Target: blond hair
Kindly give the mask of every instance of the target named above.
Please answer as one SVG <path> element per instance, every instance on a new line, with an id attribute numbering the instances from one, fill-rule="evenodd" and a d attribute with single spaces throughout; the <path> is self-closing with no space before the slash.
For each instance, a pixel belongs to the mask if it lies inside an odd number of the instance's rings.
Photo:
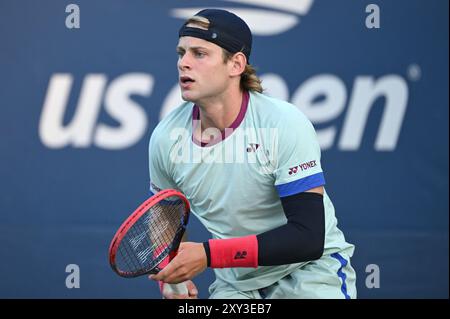
<path id="1" fill-rule="evenodd" d="M 247 63 L 244 71 L 241 75 L 240 82 L 240 86 L 242 90 L 253 91 L 261 93 L 263 92 L 263 87 L 262 89 L 261 82 L 262 82 L 259 78 L 256 73 L 256 69 L 251 65 Z M 202 29 L 208 30 L 210 22 L 207 18 L 199 16 L 193 16 L 187 20 L 186 25 L 190 26 L 194 26 L 198 27 Z M 222 47 L 223 59 L 224 63 L 228 62 L 228 61 L 235 55 Z"/>

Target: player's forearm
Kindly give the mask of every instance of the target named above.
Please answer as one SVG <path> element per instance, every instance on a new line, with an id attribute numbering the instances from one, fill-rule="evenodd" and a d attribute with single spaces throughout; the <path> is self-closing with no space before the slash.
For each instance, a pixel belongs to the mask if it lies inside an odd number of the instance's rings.
<path id="1" fill-rule="evenodd" d="M 300 230 L 290 223 L 266 233 L 257 236 L 259 249 L 258 262 L 259 266 L 279 265 L 303 262 L 319 259 L 323 253 L 324 245 L 323 236 L 318 231 L 304 230 Z"/>
<path id="2" fill-rule="evenodd" d="M 318 259 L 322 256 L 324 248 L 325 228 L 325 214 L 323 200 L 323 195 L 315 193 L 302 193 L 283 198 L 281 201 L 288 220 L 287 224 L 257 236 L 259 248 L 259 256 L 258 254 L 259 265 L 276 265 L 303 262 Z"/>

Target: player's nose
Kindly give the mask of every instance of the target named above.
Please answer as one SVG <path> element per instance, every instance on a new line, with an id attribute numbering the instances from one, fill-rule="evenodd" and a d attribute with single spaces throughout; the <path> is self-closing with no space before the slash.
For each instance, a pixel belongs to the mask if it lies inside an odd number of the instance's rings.
<path id="1" fill-rule="evenodd" d="M 184 71 L 190 69 L 191 69 L 190 58 L 189 60 L 188 54 L 184 54 L 183 56 L 179 57 L 178 63 L 178 67 L 180 71 Z"/>

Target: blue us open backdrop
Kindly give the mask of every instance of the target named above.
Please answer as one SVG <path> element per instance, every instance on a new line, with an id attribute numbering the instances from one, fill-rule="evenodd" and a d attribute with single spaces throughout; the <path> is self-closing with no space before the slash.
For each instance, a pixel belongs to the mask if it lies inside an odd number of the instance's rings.
<path id="1" fill-rule="evenodd" d="M 301 0 L 280 1 L 258 0 L 236 1 L 84 1 L 24 1 L 0 0 L 0 298 L 161 298 L 157 285 L 145 278 L 125 279 L 117 276 L 109 267 L 107 254 L 110 241 L 120 223 L 148 194 L 148 139 L 162 116 L 181 101 L 177 86 L 176 47 L 179 28 L 183 19 L 207 6 L 225 8 L 238 14 L 248 22 L 255 35 L 251 61 L 258 70 L 268 94 L 288 100 L 300 108 L 314 123 L 322 148 L 322 164 L 327 182 L 327 190 L 335 205 L 339 226 L 356 248 L 352 263 L 357 272 L 358 295 L 362 298 L 448 298 L 448 166 L 448 84 L 448 0 L 349 1 Z M 194 241 L 205 241 L 210 234 L 192 217 L 189 227 L 189 238 Z M 208 270 L 195 279 L 202 298 L 208 297 L 207 288 L 213 279 L 212 271 Z M 65 279 L 72 274 L 71 264 L 79 266 L 79 288 L 67 288 Z"/>

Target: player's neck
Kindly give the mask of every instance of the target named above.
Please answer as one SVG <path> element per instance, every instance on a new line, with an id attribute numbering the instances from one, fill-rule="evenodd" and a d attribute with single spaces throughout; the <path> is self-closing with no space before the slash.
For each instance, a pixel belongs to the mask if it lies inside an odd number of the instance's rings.
<path id="1" fill-rule="evenodd" d="M 206 99 L 197 104 L 200 112 L 201 129 L 202 133 L 206 128 L 215 128 L 223 132 L 225 128 L 229 128 L 239 114 L 242 102 L 243 94 L 239 87 L 235 87 L 221 93 L 221 95 Z"/>

